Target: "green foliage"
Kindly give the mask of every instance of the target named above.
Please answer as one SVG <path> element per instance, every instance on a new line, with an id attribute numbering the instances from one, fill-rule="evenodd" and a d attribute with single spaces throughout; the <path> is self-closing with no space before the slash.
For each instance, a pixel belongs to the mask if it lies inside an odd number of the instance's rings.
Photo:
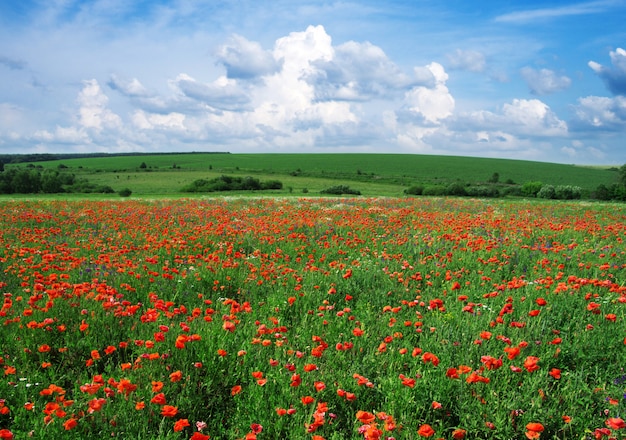
<path id="1" fill-rule="evenodd" d="M 565 185 L 559 185 L 555 187 L 555 195 L 557 199 L 566 200 L 580 199 L 582 194 L 582 190 L 579 186 Z"/>
<path id="2" fill-rule="evenodd" d="M 345 195 L 343 194 L 352 195 L 361 195 L 360 191 L 353 189 L 346 185 L 337 185 L 325 189 L 319 192 L 323 194 L 340 195 Z"/>
<path id="3" fill-rule="evenodd" d="M 132 191 L 130 189 L 126 188 L 121 190 L 117 193 L 122 197 L 129 197 L 132 193 Z"/>
<path id="4" fill-rule="evenodd" d="M 91 182 L 86 179 L 77 179 L 73 185 L 66 187 L 66 192 L 73 193 L 82 193 L 89 194 L 93 193 L 98 194 L 111 194 L 115 193 L 114 189 L 107 185 L 102 185 Z"/>
<path id="5" fill-rule="evenodd" d="M 466 195 L 466 191 L 464 185 L 458 182 L 456 182 L 451 184 L 446 188 L 445 193 L 446 195 L 457 196 L 464 196 Z"/>
<path id="6" fill-rule="evenodd" d="M 490 183 L 498 183 L 499 181 L 499 173 L 495 172 L 493 174 L 488 181 Z"/>
<path id="7" fill-rule="evenodd" d="M 135 196 L 164 195 L 181 195 L 180 186 L 198 179 L 212 179 L 223 174 L 250 175 L 261 180 L 277 179 L 294 188 L 306 188 L 315 193 L 339 183 L 355 186 L 353 182 L 360 182 L 359 189 L 365 195 L 399 196 L 412 185 L 425 187 L 436 186 L 446 187 L 455 182 L 458 175 L 472 185 L 479 185 L 497 170 L 499 184 L 494 184 L 502 196 L 520 196 L 521 182 L 541 182 L 555 186 L 565 185 L 580 186 L 584 198 L 602 184 L 608 189 L 618 181 L 618 169 L 607 172 L 607 168 L 591 167 L 512 160 L 421 155 L 359 154 L 237 154 L 215 153 L 170 153 L 165 154 L 122 154 L 21 156 L 8 158 L 0 155 L 7 171 L 17 166 L 11 162 L 18 161 L 28 164 L 28 159 L 41 161 L 29 164 L 37 169 L 52 168 L 60 171 L 59 165 L 63 164 L 79 178 L 85 178 L 96 183 L 117 188 L 120 176 L 133 180 L 132 187 Z M 147 164 L 145 170 L 137 167 L 142 161 Z M 500 184 L 506 178 L 506 185 Z"/>
<path id="8" fill-rule="evenodd" d="M 408 195 L 422 195 L 424 188 L 422 185 L 414 185 L 404 190 L 404 193 Z"/>
<path id="9" fill-rule="evenodd" d="M 263 190 L 282 189 L 282 182 L 277 180 L 273 180 L 262 182 L 258 179 L 250 176 L 243 177 L 223 175 L 213 179 L 198 179 L 187 185 L 180 190 L 183 192 L 192 192 L 190 193 L 205 192 L 232 191 L 254 191 Z"/>
<path id="10" fill-rule="evenodd" d="M 527 181 L 529 182 L 525 182 L 522 186 L 521 191 L 524 196 L 531 197 L 536 197 L 538 193 L 541 189 L 543 187 L 543 183 L 539 181 Z"/>
<path id="11" fill-rule="evenodd" d="M 536 197 L 546 199 L 554 199 L 556 198 L 556 194 L 555 189 L 553 185 L 543 185 L 539 191 L 537 192 Z"/>
<path id="12" fill-rule="evenodd" d="M 486 198 L 495 198 L 500 196 L 500 192 L 496 186 L 491 185 L 487 186 L 486 184 L 482 186 L 471 186 L 466 189 L 466 194 L 471 197 Z"/>
<path id="13" fill-rule="evenodd" d="M 424 189 L 422 194 L 426 196 L 444 196 L 446 193 L 446 187 L 440 186 L 426 186 Z"/>

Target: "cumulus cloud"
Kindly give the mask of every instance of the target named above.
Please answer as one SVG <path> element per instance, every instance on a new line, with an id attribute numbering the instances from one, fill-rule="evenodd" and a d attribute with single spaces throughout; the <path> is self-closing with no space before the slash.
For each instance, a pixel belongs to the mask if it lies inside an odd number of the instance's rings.
<path id="1" fill-rule="evenodd" d="M 459 70 L 465 70 L 473 72 L 480 72 L 484 71 L 486 62 L 484 54 L 478 51 L 456 49 L 454 53 L 447 55 L 449 68 Z"/>
<path id="2" fill-rule="evenodd" d="M 453 114 L 455 106 L 455 101 L 445 84 L 448 79 L 448 75 L 441 64 L 433 62 L 426 67 L 432 74 L 435 80 L 434 87 L 417 86 L 413 88 L 406 93 L 405 100 L 409 112 L 419 115 L 428 123 L 437 123 Z"/>
<path id="3" fill-rule="evenodd" d="M 233 78 L 248 79 L 258 77 L 276 72 L 280 66 L 280 60 L 276 60 L 269 51 L 264 50 L 259 43 L 250 41 L 243 37 L 238 35 L 233 35 L 228 42 L 219 47 L 215 55 L 218 62 L 222 64 L 226 69 L 228 77 Z"/>
<path id="4" fill-rule="evenodd" d="M 236 80 L 222 76 L 213 82 L 208 84 L 197 81 L 188 75 L 184 74 L 180 74 L 172 83 L 183 95 L 189 98 L 203 103 L 216 109 L 237 111 L 246 109 L 250 99 L 246 91 L 241 88 Z"/>
<path id="5" fill-rule="evenodd" d="M 522 76 L 527 83 L 531 92 L 536 95 L 546 95 L 566 89 L 571 85 L 571 80 L 566 76 L 558 76 L 554 71 L 547 69 L 543 69 L 537 70 L 530 67 L 523 67 L 520 72 Z"/>
<path id="6" fill-rule="evenodd" d="M 567 135 L 568 129 L 567 123 L 559 118 L 545 103 L 537 99 L 515 99 L 503 105 L 499 112 L 481 111 L 476 111 L 459 115 L 456 121 L 458 129 L 474 131 L 483 131 L 485 139 L 490 137 L 487 133 L 509 133 L 516 136 L 527 137 L 540 137 L 563 136 Z"/>
<path id="7" fill-rule="evenodd" d="M 595 61 L 589 61 L 588 65 L 604 82 L 609 90 L 616 95 L 626 95 L 626 50 L 618 47 L 615 51 L 611 51 L 610 55 L 612 66 L 610 67 L 603 66 Z"/>
<path id="8" fill-rule="evenodd" d="M 107 107 L 108 98 L 103 92 L 97 80 L 91 79 L 83 82 L 83 88 L 79 94 L 77 100 L 79 107 L 79 123 L 82 127 L 95 130 L 99 132 L 106 128 L 119 128 L 122 123 L 121 118 Z"/>
<path id="9" fill-rule="evenodd" d="M 593 96 L 578 99 L 578 104 L 574 106 L 575 116 L 571 125 L 574 130 L 587 130 L 589 129 L 603 131 L 621 131 L 626 129 L 626 97 L 622 96 L 617 96 L 613 98 Z"/>
<path id="10" fill-rule="evenodd" d="M 389 59 L 381 48 L 368 42 L 361 43 L 350 41 L 335 47 L 332 59 L 316 62 L 315 66 L 319 70 L 310 78 L 315 84 L 318 99 L 332 99 L 361 101 L 382 96 L 409 88 L 414 85 L 432 82 L 434 76 L 429 72 L 415 71 L 412 76 L 405 73 Z"/>
<path id="11" fill-rule="evenodd" d="M 120 78 L 116 75 L 112 75 L 110 79 L 107 84 L 111 89 L 118 91 L 124 95 L 131 97 L 144 97 L 149 95 L 148 91 L 138 79 L 134 78 L 131 80 L 124 80 Z"/>

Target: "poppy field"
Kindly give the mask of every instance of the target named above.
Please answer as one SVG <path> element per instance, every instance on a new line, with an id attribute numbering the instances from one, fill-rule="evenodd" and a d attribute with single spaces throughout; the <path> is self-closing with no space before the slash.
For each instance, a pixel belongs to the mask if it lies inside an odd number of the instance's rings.
<path id="1" fill-rule="evenodd" d="M 0 201 L 0 292 L 4 297 L 0 315 L 0 439 L 40 438 L 227 439 L 600 439 L 626 436 L 626 258 L 626 211 L 619 205 L 430 198 L 350 199 L 215 198 L 186 200 L 56 201 Z"/>

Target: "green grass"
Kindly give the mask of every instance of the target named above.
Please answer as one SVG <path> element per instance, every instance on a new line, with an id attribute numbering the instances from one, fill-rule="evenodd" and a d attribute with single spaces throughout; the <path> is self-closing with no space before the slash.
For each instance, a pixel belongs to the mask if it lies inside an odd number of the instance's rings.
<path id="1" fill-rule="evenodd" d="M 451 439 L 454 429 L 466 429 L 468 439 L 524 439 L 527 423 L 541 423 L 545 428 L 540 439 L 594 439 L 610 418 L 624 417 L 626 294 L 622 277 L 626 264 L 622 242 L 626 213 L 618 206 L 599 203 L 539 203 L 516 200 L 422 199 L 295 199 L 273 198 L 126 200 L 111 201 L 0 201 L 0 266 L 3 270 L 0 339 L 0 429 L 10 429 L 17 438 L 54 439 L 114 438 L 176 440 L 189 439 L 200 421 L 212 439 L 242 439 L 258 424 L 263 427 L 258 439 L 311 440 L 314 433 L 328 440 L 363 440 L 358 415 L 363 411 L 378 415 L 374 421 L 384 437 L 418 440 L 418 430 L 427 423 L 437 432 L 432 438 Z M 175 417 L 164 417 L 157 393 L 178 411 Z M 395 419 L 394 430 L 384 427 L 381 411 Z M 178 433 L 173 429 L 180 418 L 191 424 Z M 518 357 L 510 357 L 507 348 L 520 348 Z M 295 413 L 281 416 L 276 409 L 292 409 Z M 67 431 L 64 424 L 74 419 L 77 425 Z M 316 411 L 319 423 L 308 433 Z M 301 400 L 308 395 L 316 401 L 307 405 Z M 470 380 L 470 371 L 484 381 Z"/>
<path id="2" fill-rule="evenodd" d="M 402 195 L 403 190 L 412 185 L 446 185 L 458 181 L 471 184 L 486 183 L 494 173 L 498 173 L 500 182 L 510 181 L 520 184 L 529 181 L 540 181 L 546 184 L 559 185 L 576 185 L 588 192 L 594 190 L 600 184 L 610 185 L 618 180 L 614 169 L 526 161 L 448 156 L 382 154 L 218 154 L 188 153 L 182 154 L 92 157 L 33 163 L 44 168 L 57 168 L 61 163 L 78 177 L 84 177 L 95 183 L 112 186 L 116 191 L 126 187 L 130 188 L 134 195 L 146 195 L 151 196 L 180 194 L 180 188 L 196 179 L 217 177 L 223 174 L 234 175 L 251 175 L 262 180 L 270 179 L 283 181 L 284 188 L 279 195 L 300 194 L 305 187 L 312 195 L 327 187 L 340 183 L 346 184 L 368 196 L 395 196 Z M 147 167 L 144 171 L 139 168 L 143 161 Z"/>

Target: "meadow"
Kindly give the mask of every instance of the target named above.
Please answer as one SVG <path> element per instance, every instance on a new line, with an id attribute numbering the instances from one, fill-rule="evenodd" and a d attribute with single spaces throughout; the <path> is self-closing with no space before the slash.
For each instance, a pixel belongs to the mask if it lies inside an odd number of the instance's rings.
<path id="1" fill-rule="evenodd" d="M 457 182 L 465 184 L 485 184 L 497 173 L 502 188 L 507 188 L 506 182 L 521 185 L 528 181 L 537 181 L 553 185 L 578 185 L 588 194 L 601 184 L 609 186 L 619 180 L 617 168 L 580 166 L 515 160 L 443 156 L 388 154 L 251 154 L 197 153 L 169 154 L 127 155 L 103 157 L 86 157 L 33 162 L 28 165 L 58 170 L 61 165 L 65 170 L 96 184 L 109 186 L 117 191 L 128 187 L 134 195 L 151 197 L 181 195 L 181 188 L 197 179 L 211 179 L 222 175 L 253 176 L 262 180 L 280 180 L 283 184 L 282 191 L 272 191 L 271 194 L 285 196 L 305 194 L 309 197 L 332 185 L 346 184 L 367 196 L 398 197 L 411 185 L 444 186 Z M 7 168 L 27 165 L 8 165 Z"/>
<path id="2" fill-rule="evenodd" d="M 0 334 L 0 438 L 267 439 L 571 439 L 623 438 L 626 389 L 625 258 L 626 212 L 620 205 L 436 198 L 229 198 L 158 199 L 0 201 L 0 290 L 3 294 Z"/>

